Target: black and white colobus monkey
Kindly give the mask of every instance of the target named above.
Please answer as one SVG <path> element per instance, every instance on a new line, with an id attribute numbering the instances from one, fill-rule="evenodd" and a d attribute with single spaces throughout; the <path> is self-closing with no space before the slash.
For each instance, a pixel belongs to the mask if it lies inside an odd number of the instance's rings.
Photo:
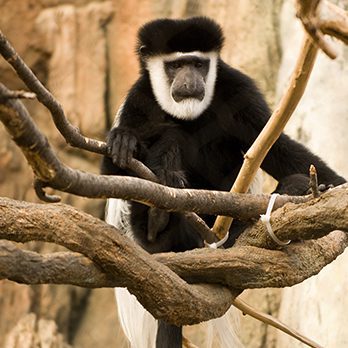
<path id="1" fill-rule="evenodd" d="M 223 44 L 223 35 L 220 26 L 210 19 L 201 16 L 182 20 L 162 19 L 147 23 L 139 30 L 137 50 L 141 66 L 140 77 L 133 86 L 119 111 L 117 123 L 111 130 L 107 140 L 111 150 L 111 157 L 104 157 L 102 168 L 103 174 L 124 174 L 130 159 L 135 157 L 152 169 L 162 182 L 168 186 L 220 190 L 229 190 L 243 162 L 243 155 L 255 140 L 270 116 L 270 111 L 264 99 L 251 79 L 222 61 L 219 54 Z M 147 206 L 132 202 L 109 201 L 108 221 L 130 232 L 136 241 L 149 252 L 180 251 L 202 246 L 202 241 L 197 233 L 181 219 L 179 214 L 172 213 L 161 219 L 156 238 L 149 238 L 149 229 L 156 228 L 156 214 L 150 214 Z M 316 156 L 304 147 L 283 134 L 274 145 L 262 164 L 262 169 L 279 181 L 278 192 L 303 195 L 307 190 L 308 174 L 310 163 L 317 167 L 319 184 L 338 185 L 345 181 Z M 181 328 L 159 321 L 156 348 L 181 347 Z M 144 340 L 138 347 L 147 347 Z M 231 233 L 233 239 L 233 225 Z"/>

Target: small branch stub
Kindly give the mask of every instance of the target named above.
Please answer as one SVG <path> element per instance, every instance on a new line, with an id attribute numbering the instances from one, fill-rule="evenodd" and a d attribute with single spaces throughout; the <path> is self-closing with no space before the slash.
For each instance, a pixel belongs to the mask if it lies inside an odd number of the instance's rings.
<path id="1" fill-rule="evenodd" d="M 310 167 L 309 173 L 310 171 L 310 179 L 309 184 L 311 192 L 312 192 L 313 198 L 317 198 L 321 195 L 320 194 L 318 186 L 317 172 L 315 167 L 316 166 L 312 165 Z"/>

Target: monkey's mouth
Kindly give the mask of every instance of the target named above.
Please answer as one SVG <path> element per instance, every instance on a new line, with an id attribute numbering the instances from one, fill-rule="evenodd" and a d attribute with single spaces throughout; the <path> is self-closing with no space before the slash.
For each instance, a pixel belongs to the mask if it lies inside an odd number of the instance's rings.
<path id="1" fill-rule="evenodd" d="M 174 101 L 178 103 L 186 101 L 191 101 L 193 100 L 201 102 L 204 98 L 206 93 L 202 92 L 201 93 L 195 94 L 184 95 L 180 93 L 172 93 L 172 97 Z"/>

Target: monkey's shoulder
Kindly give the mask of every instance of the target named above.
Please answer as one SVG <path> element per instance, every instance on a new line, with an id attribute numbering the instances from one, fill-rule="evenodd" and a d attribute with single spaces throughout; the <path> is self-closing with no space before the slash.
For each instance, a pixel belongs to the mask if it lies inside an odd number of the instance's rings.
<path id="1" fill-rule="evenodd" d="M 215 94 L 229 98 L 236 96 L 240 97 L 253 95 L 258 98 L 263 99 L 263 97 L 255 81 L 251 77 L 239 70 L 232 67 L 220 59 L 218 65 L 218 69 L 216 83 L 216 89 Z"/>

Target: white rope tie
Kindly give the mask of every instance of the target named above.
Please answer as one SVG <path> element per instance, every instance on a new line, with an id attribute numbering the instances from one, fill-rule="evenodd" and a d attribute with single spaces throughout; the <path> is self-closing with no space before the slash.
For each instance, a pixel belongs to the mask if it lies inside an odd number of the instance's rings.
<path id="1" fill-rule="evenodd" d="M 207 247 L 214 249 L 216 249 L 222 246 L 227 240 L 229 236 L 229 231 L 227 231 L 227 232 L 223 238 L 217 242 L 212 243 L 210 244 L 205 241 L 206 242 L 204 242 Z"/>
<path id="2" fill-rule="evenodd" d="M 291 241 L 292 240 L 285 241 L 281 241 L 274 233 L 271 225 L 270 222 L 271 213 L 276 199 L 279 194 L 275 193 L 276 194 L 272 194 L 266 211 L 266 214 L 262 214 L 260 215 L 260 219 L 264 224 L 265 225 L 269 235 L 275 243 L 281 246 L 283 246 L 288 245 Z"/>

